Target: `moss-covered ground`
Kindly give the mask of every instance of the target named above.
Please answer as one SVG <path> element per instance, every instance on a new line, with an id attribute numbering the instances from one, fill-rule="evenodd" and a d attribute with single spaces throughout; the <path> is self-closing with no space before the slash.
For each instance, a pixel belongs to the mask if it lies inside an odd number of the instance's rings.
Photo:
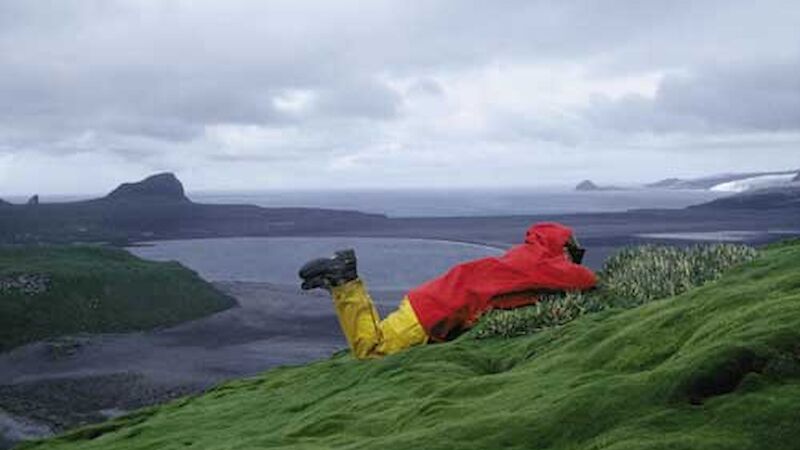
<path id="1" fill-rule="evenodd" d="M 37 443 L 24 444 L 27 449 L 242 449 L 277 448 L 448 449 L 777 449 L 800 448 L 800 242 L 765 249 L 756 260 L 731 270 L 717 280 L 676 296 L 628 309 L 612 308 L 580 317 L 565 325 L 514 338 L 462 339 L 449 343 L 416 348 L 381 360 L 359 362 L 345 355 L 299 367 L 278 368 L 257 377 L 228 383 L 208 392 Z"/>
<path id="2" fill-rule="evenodd" d="M 150 262 L 140 259 L 123 250 L 110 248 L 82 246 L 0 246 L 0 299 L 0 351 L 35 340 L 76 333 L 119 332 L 147 329 L 174 324 L 204 316 L 232 306 L 235 301 L 221 293 L 195 273 L 177 263 Z"/>

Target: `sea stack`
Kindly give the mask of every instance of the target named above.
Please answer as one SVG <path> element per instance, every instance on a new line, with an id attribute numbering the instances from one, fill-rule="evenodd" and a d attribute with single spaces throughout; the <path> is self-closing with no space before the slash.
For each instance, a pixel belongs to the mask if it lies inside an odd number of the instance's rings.
<path id="1" fill-rule="evenodd" d="M 160 173 L 146 178 L 138 182 L 130 183 L 123 183 L 104 198 L 105 200 L 112 201 L 139 202 L 139 201 L 156 202 L 167 202 L 190 203 L 190 200 L 185 196 L 184 189 L 180 181 L 171 173 Z"/>
<path id="2" fill-rule="evenodd" d="M 29 205 L 34 206 L 39 204 L 39 198 L 38 194 L 35 194 L 29 198 L 26 204 Z"/>
<path id="3" fill-rule="evenodd" d="M 575 187 L 576 192 L 577 191 L 595 191 L 600 190 L 600 187 L 590 180 L 585 180 L 581 182 Z"/>

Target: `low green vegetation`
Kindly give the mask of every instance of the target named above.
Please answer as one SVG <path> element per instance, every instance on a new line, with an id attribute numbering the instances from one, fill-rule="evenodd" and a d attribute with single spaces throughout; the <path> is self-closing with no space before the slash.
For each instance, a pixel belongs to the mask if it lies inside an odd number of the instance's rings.
<path id="1" fill-rule="evenodd" d="M 32 341 L 68 334 L 107 332 L 121 332 L 165 326 L 200 317 L 232 306 L 236 302 L 215 289 L 193 272 L 174 262 L 163 263 L 142 260 L 123 250 L 99 247 L 77 246 L 42 246 L 20 247 L 0 247 L 0 351 Z"/>
<path id="2" fill-rule="evenodd" d="M 795 448 L 800 440 L 800 311 L 800 240 L 761 251 L 755 260 L 730 270 L 718 279 L 675 296 L 629 308 L 615 307 L 584 315 L 564 324 L 514 338 L 459 339 L 453 342 L 419 347 L 375 361 L 356 361 L 346 354 L 305 366 L 280 368 L 256 377 L 224 384 L 209 392 L 77 430 L 49 440 L 22 445 L 27 449 L 254 449 L 258 448 L 443 449 L 736 449 Z"/>
<path id="3" fill-rule="evenodd" d="M 470 336 L 478 339 L 496 336 L 510 337 L 528 334 L 550 327 L 562 325 L 583 315 L 614 307 L 631 308 L 655 300 L 677 295 L 716 279 L 731 268 L 756 258 L 757 252 L 754 248 L 742 245 L 725 244 L 691 246 L 686 248 L 648 245 L 623 249 L 608 259 L 598 274 L 599 286 L 594 291 L 543 295 L 535 306 L 510 310 L 496 310 L 491 312 L 470 332 Z"/>

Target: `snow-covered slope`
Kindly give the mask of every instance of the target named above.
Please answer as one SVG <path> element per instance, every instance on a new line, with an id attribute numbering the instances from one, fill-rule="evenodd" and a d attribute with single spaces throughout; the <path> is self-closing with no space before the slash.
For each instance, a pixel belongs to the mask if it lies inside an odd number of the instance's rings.
<path id="1" fill-rule="evenodd" d="M 798 174 L 793 173 L 787 174 L 763 175 L 737 180 L 722 183 L 712 186 L 709 190 L 719 192 L 730 192 L 735 193 L 758 189 L 786 186 L 792 184 L 792 180 Z"/>
<path id="2" fill-rule="evenodd" d="M 800 170 L 795 170 L 791 171 L 752 172 L 746 173 L 725 173 L 697 178 L 684 179 L 678 178 L 672 178 L 664 179 L 654 183 L 647 184 L 644 186 L 648 188 L 667 189 L 700 189 L 705 190 L 710 189 L 718 185 L 726 184 L 735 181 L 739 181 L 769 176 L 782 176 L 793 177 L 799 174 Z M 735 191 L 724 191 L 727 192 L 737 192 Z"/>

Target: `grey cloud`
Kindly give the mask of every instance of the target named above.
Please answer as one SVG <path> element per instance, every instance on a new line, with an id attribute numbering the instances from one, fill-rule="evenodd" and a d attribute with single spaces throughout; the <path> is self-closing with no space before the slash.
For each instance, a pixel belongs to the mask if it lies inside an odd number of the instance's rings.
<path id="1" fill-rule="evenodd" d="M 800 131 L 800 62 L 782 64 L 709 66 L 687 76 L 667 76 L 661 82 L 654 98 L 639 96 L 627 96 L 617 101 L 598 97 L 586 112 L 586 117 L 595 124 L 626 132 L 646 131 L 659 133 L 670 132 L 741 132 Z"/>
<path id="2" fill-rule="evenodd" d="M 436 97 L 440 97 L 445 95 L 445 89 L 440 83 L 433 79 L 429 78 L 423 78 L 416 81 L 407 89 L 407 93 L 411 95 L 424 95 Z"/>
<path id="3" fill-rule="evenodd" d="M 397 116 L 402 97 L 387 86 L 375 80 L 353 80 L 347 83 L 332 86 L 319 92 L 319 97 L 316 103 L 317 113 L 334 117 L 342 117 L 371 118 L 388 119 Z"/>
<path id="4" fill-rule="evenodd" d="M 548 117 L 540 116 L 525 117 L 515 113 L 501 112 L 494 115 L 492 140 L 522 143 L 529 145 L 543 142 L 559 144 L 566 147 L 575 147 L 581 143 L 581 122 L 577 118 L 565 115 L 556 115 Z"/>
<path id="5" fill-rule="evenodd" d="M 421 142 L 432 151 L 456 147 L 471 139 L 470 119 L 446 108 L 459 108 L 467 95 L 447 83 L 494 66 L 578 67 L 588 78 L 684 71 L 691 76 L 665 78 L 655 99 L 633 96 L 618 99 L 598 98 L 587 110 L 546 109 L 521 101 L 513 107 L 466 113 L 486 114 L 487 142 L 512 145 L 543 142 L 572 147 L 586 145 L 595 128 L 612 129 L 622 134 L 645 131 L 666 132 L 786 131 L 799 129 L 798 64 L 775 65 L 775 61 L 796 59 L 800 49 L 796 31 L 800 10 L 793 0 L 722 0 L 692 2 L 583 1 L 533 1 L 435 0 L 415 2 L 343 0 L 207 1 L 179 2 L 116 0 L 2 0 L 0 8 L 0 147 L 6 154 L 31 149 L 58 154 L 93 149 L 129 159 L 171 154 L 191 146 L 209 160 L 269 160 L 286 157 L 280 149 L 291 149 L 291 160 L 312 159 L 347 148 L 363 154 L 385 143 Z M 202 142 L 206 128 L 216 125 L 255 125 L 269 129 L 301 129 L 285 142 L 271 142 L 243 153 L 219 154 L 212 143 Z M 444 116 L 439 128 L 404 126 L 405 115 L 424 109 L 403 108 L 417 97 L 434 96 Z M 291 91 L 311 93 L 307 108 L 291 112 L 276 106 L 276 99 Z M 461 128 L 447 129 L 451 117 L 469 124 Z M 80 141 L 87 132 L 96 140 Z"/>

